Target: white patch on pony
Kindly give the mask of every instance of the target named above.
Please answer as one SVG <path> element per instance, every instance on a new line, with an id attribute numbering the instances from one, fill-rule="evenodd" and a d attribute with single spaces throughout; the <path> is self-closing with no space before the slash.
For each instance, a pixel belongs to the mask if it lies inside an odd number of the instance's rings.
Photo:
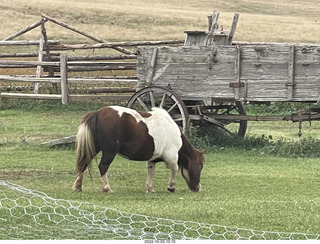
<path id="1" fill-rule="evenodd" d="M 183 167 L 182 168 L 182 173 L 187 182 L 191 181 L 190 180 L 188 170 Z"/>
<path id="2" fill-rule="evenodd" d="M 178 126 L 167 112 L 163 109 L 157 108 L 153 108 L 151 112 L 152 116 L 144 119 L 149 131 L 149 134 L 154 138 L 155 149 L 154 153 L 153 158 L 154 159 L 161 157 L 168 164 L 177 164 L 178 158 L 178 152 L 182 145 L 181 133 Z M 169 168 L 173 168 L 175 166 L 169 166 Z"/>
<path id="3" fill-rule="evenodd" d="M 109 106 L 113 109 L 117 111 L 120 117 L 125 113 L 132 115 L 136 119 L 137 123 L 141 121 L 145 123 L 148 129 L 149 135 L 153 137 L 155 148 L 152 158 L 148 160 L 151 161 L 158 158 L 162 158 L 168 164 L 169 168 L 176 168 L 178 159 L 178 152 L 182 145 L 181 133 L 178 126 L 171 117 L 166 110 L 159 108 L 152 108 L 152 111 L 148 112 L 152 115 L 146 118 L 141 116 L 138 112 L 132 109 L 127 108 L 118 106 Z"/>
<path id="4" fill-rule="evenodd" d="M 143 121 L 143 117 L 135 110 L 129 108 L 118 106 L 111 106 L 109 107 L 117 111 L 120 118 L 124 112 L 125 113 L 132 115 L 136 120 L 138 124 L 139 122 L 142 121 Z"/>

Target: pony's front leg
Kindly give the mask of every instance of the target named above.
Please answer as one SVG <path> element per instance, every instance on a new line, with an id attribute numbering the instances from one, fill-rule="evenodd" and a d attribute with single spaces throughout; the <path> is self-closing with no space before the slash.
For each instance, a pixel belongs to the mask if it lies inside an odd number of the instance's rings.
<path id="1" fill-rule="evenodd" d="M 76 191 L 77 191 L 81 192 L 82 190 L 82 185 L 83 175 L 84 173 L 82 172 L 80 173 L 78 173 L 77 177 L 73 185 L 73 189 Z"/>
<path id="2" fill-rule="evenodd" d="M 147 162 L 147 178 L 145 186 L 146 188 L 146 192 L 149 193 L 154 193 L 155 191 L 152 186 L 152 179 L 154 175 L 155 171 L 155 163 L 151 162 Z"/>
<path id="3" fill-rule="evenodd" d="M 176 178 L 177 173 L 179 168 L 177 164 L 178 163 L 173 163 L 171 164 L 167 164 L 167 166 L 170 170 L 171 168 L 171 174 L 168 185 L 167 190 L 171 192 L 175 192 Z"/>

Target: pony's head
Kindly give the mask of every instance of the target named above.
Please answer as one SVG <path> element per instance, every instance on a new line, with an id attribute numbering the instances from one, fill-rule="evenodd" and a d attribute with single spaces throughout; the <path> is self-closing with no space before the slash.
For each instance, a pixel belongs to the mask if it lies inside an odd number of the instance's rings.
<path id="1" fill-rule="evenodd" d="M 203 158 L 204 151 L 199 151 L 193 147 L 187 138 L 183 135 L 182 134 L 182 138 L 183 144 L 179 152 L 179 165 L 181 169 L 181 173 L 185 180 L 190 190 L 194 192 L 198 192 L 201 188 L 200 180 L 201 172 L 201 171 L 203 167 L 204 156 Z"/>

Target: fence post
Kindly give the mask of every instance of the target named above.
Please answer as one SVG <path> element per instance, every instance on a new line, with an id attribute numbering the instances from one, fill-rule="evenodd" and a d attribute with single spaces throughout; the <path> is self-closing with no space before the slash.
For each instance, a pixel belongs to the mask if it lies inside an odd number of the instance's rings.
<path id="1" fill-rule="evenodd" d="M 60 67 L 61 85 L 61 101 L 64 105 L 68 103 L 68 69 L 67 64 L 68 58 L 66 54 L 61 54 L 60 57 Z"/>

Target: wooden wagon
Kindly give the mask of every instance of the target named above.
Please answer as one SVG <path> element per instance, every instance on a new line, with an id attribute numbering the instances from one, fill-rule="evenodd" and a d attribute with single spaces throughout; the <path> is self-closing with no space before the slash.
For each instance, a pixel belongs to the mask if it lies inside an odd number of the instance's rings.
<path id="1" fill-rule="evenodd" d="M 244 136 L 247 126 L 247 121 L 286 120 L 299 121 L 320 119 L 320 114 L 316 111 L 300 112 L 296 114 L 281 116 L 247 116 L 245 108 L 245 103 L 286 102 L 320 102 L 320 45 L 263 43 L 236 43 L 232 41 L 239 15 L 235 14 L 230 32 L 218 31 L 217 22 L 219 14 L 215 13 L 209 20 L 209 31 L 205 32 L 194 31 L 188 32 L 184 46 L 172 47 L 139 47 L 137 51 L 137 73 L 139 85 L 137 91 L 130 99 L 127 106 L 139 109 L 149 110 L 155 106 L 162 107 L 168 110 L 172 116 L 185 130 L 188 126 L 189 121 L 197 122 L 208 121 L 230 132 L 235 129 L 239 135 Z"/>

